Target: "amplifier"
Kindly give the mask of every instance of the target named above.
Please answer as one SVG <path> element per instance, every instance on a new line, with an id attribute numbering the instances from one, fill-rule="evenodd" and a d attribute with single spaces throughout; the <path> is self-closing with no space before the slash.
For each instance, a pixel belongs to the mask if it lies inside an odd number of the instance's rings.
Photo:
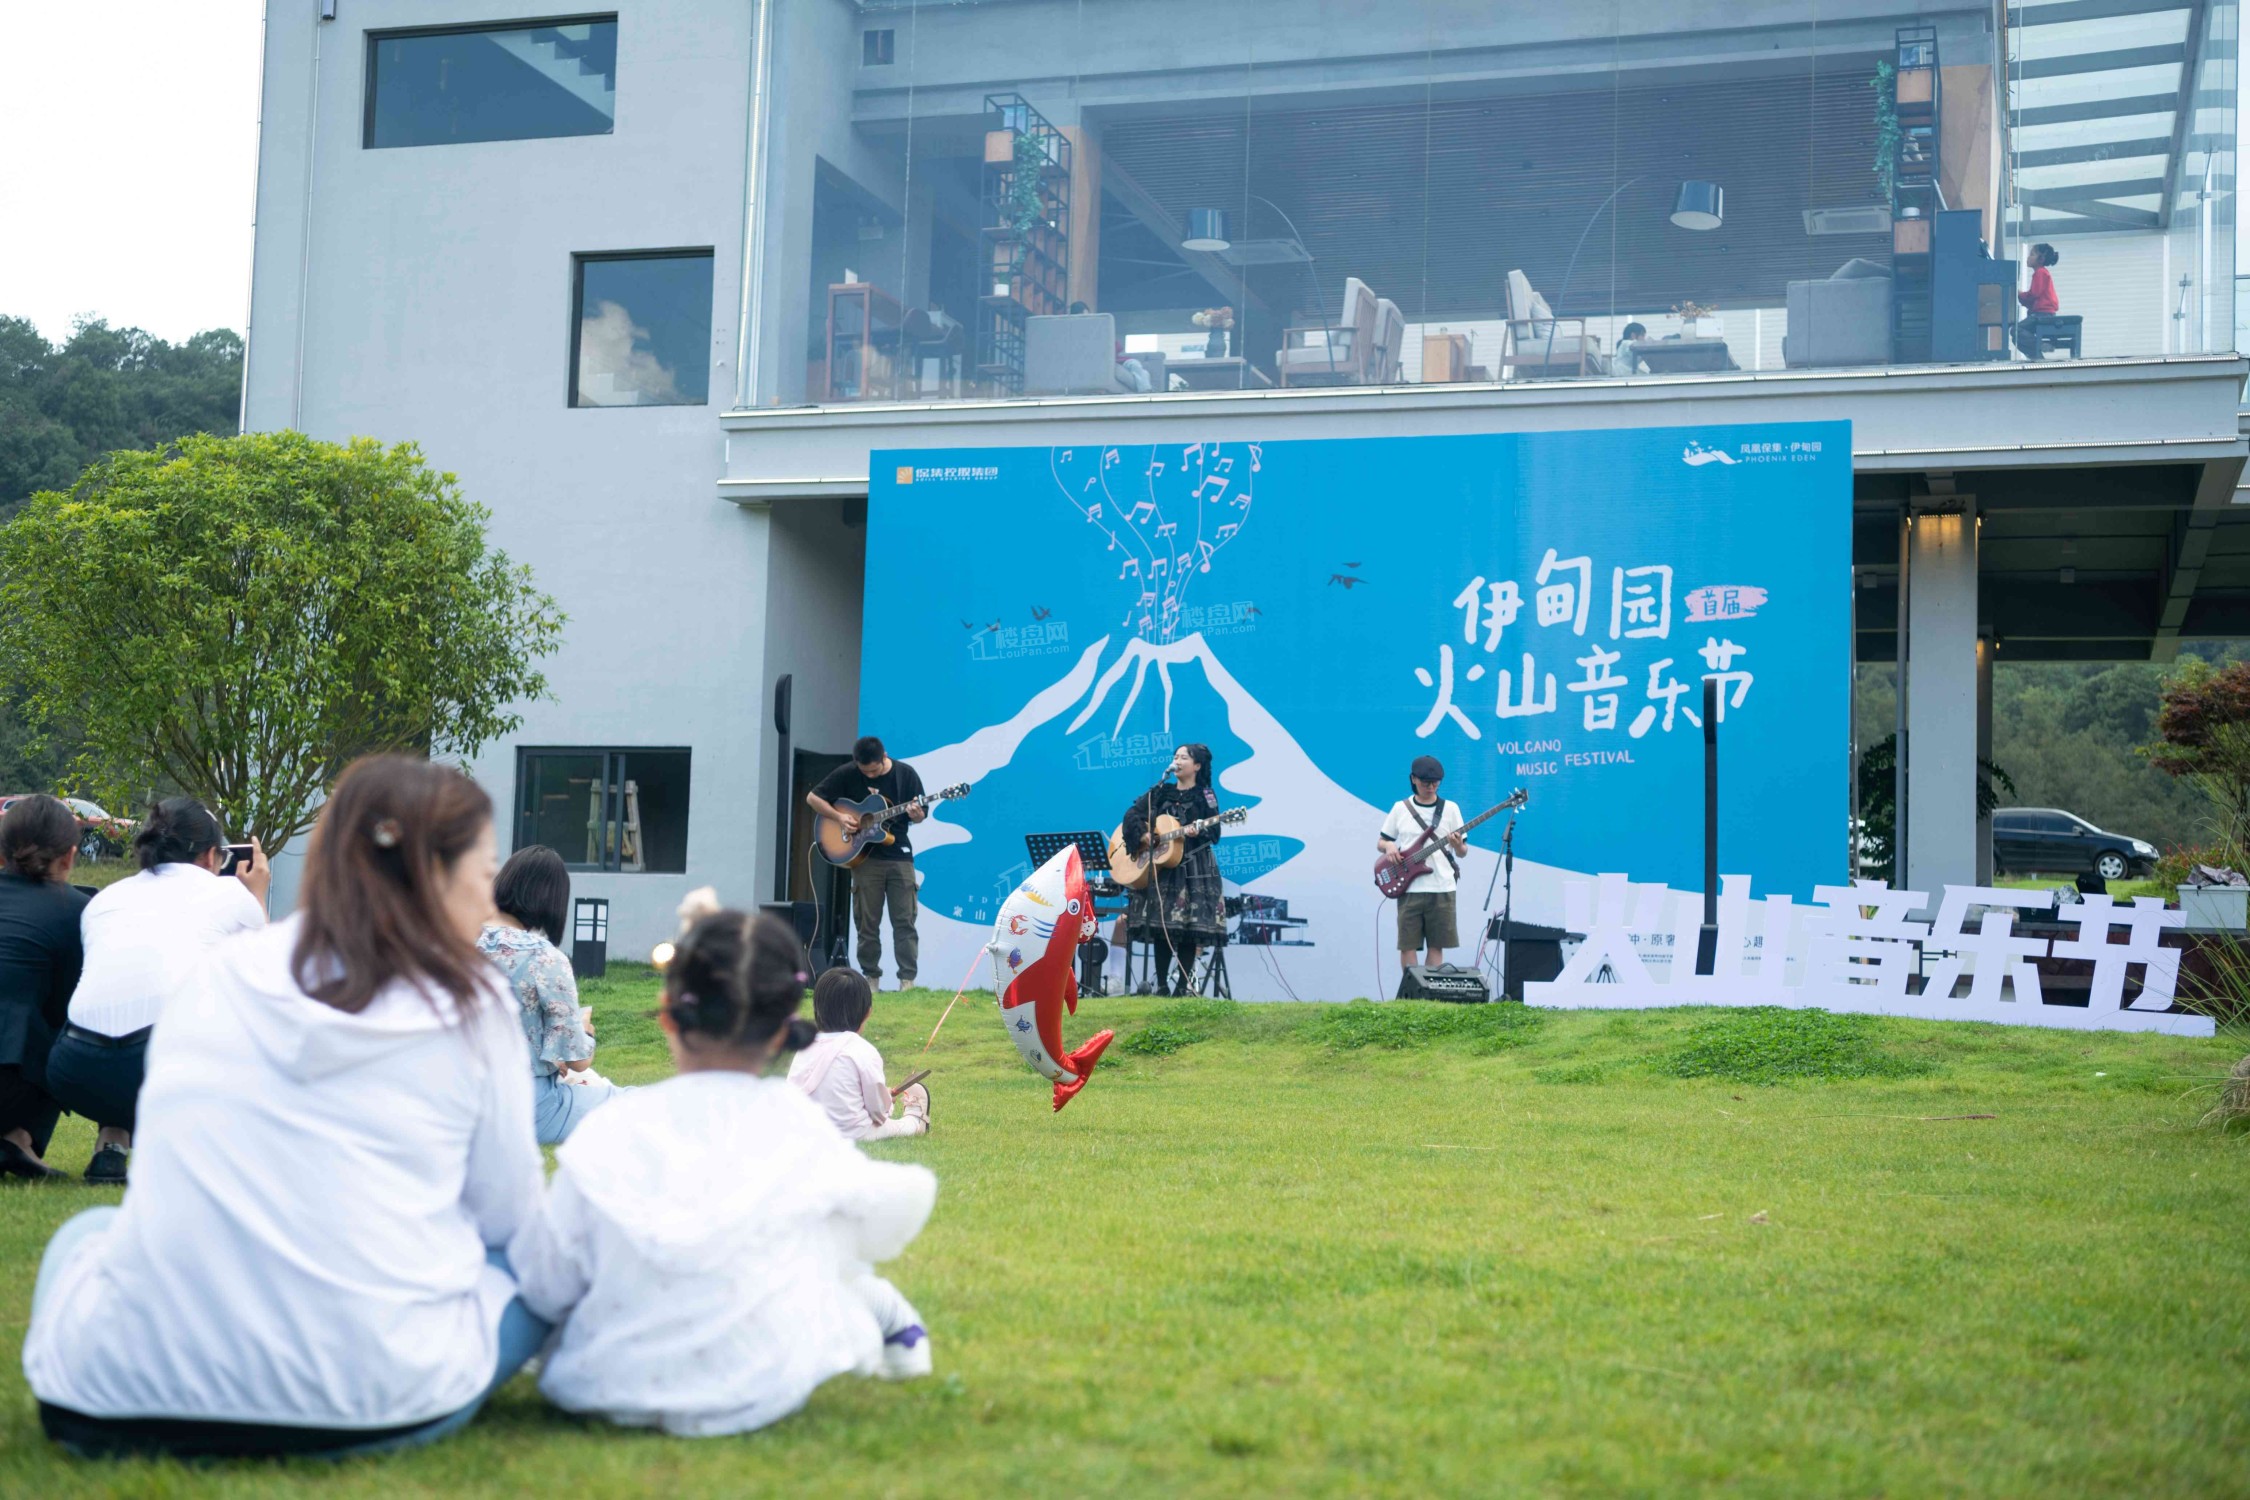
<path id="1" fill-rule="evenodd" d="M 1405 969 L 1397 999 L 1422 999 L 1455 1003 L 1488 1003 L 1492 998 L 1487 980 L 1481 972 L 1448 964 L 1439 966 L 1413 965 Z"/>

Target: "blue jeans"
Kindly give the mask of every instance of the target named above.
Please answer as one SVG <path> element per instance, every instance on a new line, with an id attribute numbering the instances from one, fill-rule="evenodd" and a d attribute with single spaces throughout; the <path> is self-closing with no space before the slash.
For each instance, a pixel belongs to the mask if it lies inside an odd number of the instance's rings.
<path id="1" fill-rule="evenodd" d="M 552 1327 L 532 1313 L 520 1298 L 512 1298 L 505 1306 L 497 1330 L 494 1376 L 483 1392 L 459 1410 L 402 1432 L 391 1432 L 373 1442 L 353 1444 L 341 1433 L 342 1446 L 307 1449 L 293 1446 L 289 1451 L 311 1457 L 338 1458 L 395 1451 L 434 1443 L 466 1427 L 486 1401 L 542 1348 Z M 115 1206 L 96 1206 L 76 1214 L 56 1231 L 43 1255 L 32 1298 L 32 1315 L 35 1320 L 54 1274 L 103 1230 L 120 1210 Z M 503 1250 L 488 1249 L 487 1263 L 505 1271 L 510 1269 Z M 260 1424 L 215 1424 L 237 1428 Z M 271 1424 L 278 1433 L 290 1431 L 279 1424 Z M 129 1429 L 130 1421 L 116 1424 Z"/>
<path id="2" fill-rule="evenodd" d="M 625 1090 L 619 1086 L 605 1081 L 582 1084 L 565 1083 L 555 1074 L 535 1074 L 533 1081 L 535 1130 L 539 1144 L 551 1146 L 563 1143 L 580 1122 L 593 1110 Z"/>

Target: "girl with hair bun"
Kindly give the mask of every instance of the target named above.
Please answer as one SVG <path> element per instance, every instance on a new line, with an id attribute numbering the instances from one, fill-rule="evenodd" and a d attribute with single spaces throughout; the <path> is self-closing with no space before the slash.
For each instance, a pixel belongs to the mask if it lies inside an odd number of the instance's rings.
<path id="1" fill-rule="evenodd" d="M 82 966 L 80 916 L 88 897 L 68 883 L 78 844 L 78 822 L 65 804 L 48 795 L 19 798 L 0 819 L 0 1175 L 36 1179 L 63 1176 L 42 1159 L 62 1108 L 46 1088 L 46 1064 Z"/>
<path id="2" fill-rule="evenodd" d="M 808 974 L 795 934 L 773 918 L 720 909 L 694 919 L 666 961 L 660 1022 L 678 1070 L 675 1078 L 624 1094 L 584 1121 L 562 1147 L 543 1210 L 509 1251 L 527 1304 L 561 1329 L 545 1356 L 540 1389 L 562 1409 L 694 1437 L 752 1431 L 796 1411 L 822 1382 L 846 1371 L 900 1380 L 931 1370 L 930 1344 L 912 1305 L 869 1267 L 898 1254 L 922 1227 L 934 1202 L 936 1179 L 923 1167 L 872 1161 L 842 1138 L 814 1104 L 783 1078 L 766 1076 L 778 1055 L 811 1042 L 814 1030 L 799 1016 Z"/>
<path id="3" fill-rule="evenodd" d="M 48 1060 L 49 1087 L 63 1107 L 98 1124 L 97 1147 L 85 1172 L 87 1182 L 123 1186 L 151 1034 L 169 997 L 209 951 L 228 936 L 265 927 L 272 868 L 254 840 L 250 859 L 232 874 L 220 875 L 228 852 L 226 835 L 212 811 L 192 797 L 180 796 L 156 804 L 132 841 L 140 872 L 104 889 L 85 907 L 81 922 L 86 967 L 69 1005 L 68 1020 Z"/>

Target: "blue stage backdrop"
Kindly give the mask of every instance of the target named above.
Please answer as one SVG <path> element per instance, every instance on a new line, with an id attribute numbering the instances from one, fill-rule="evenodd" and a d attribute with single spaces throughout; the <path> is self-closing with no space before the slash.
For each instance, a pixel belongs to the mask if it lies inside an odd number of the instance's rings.
<path id="1" fill-rule="evenodd" d="M 1339 999 L 1395 987 L 1394 927 L 1369 878 L 1378 827 L 1422 753 L 1444 761 L 1444 794 L 1471 816 L 1520 785 L 1531 793 L 1516 834 L 1515 914 L 1559 922 L 1563 875 L 1607 871 L 1700 889 L 1703 679 L 1721 685 L 1723 868 L 1800 899 L 1847 874 L 1851 471 L 1848 423 L 1294 442 L 876 452 L 871 486 L 861 716 L 931 787 L 966 780 L 974 791 L 919 827 L 924 982 L 952 984 L 987 937 L 999 903 L 1027 871 L 1026 833 L 1111 829 L 1184 740 L 1211 746 L 1222 803 L 1251 809 L 1216 849 L 1229 894 L 1254 898 L 1228 957 L 1237 995 Z M 1461 881 L 1462 963 L 1482 932 L 1504 818 L 1479 829 Z"/>

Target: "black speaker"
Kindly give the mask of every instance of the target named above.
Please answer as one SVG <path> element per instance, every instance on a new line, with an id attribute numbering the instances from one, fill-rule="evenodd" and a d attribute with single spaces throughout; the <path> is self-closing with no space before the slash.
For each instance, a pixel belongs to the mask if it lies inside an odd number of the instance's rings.
<path id="1" fill-rule="evenodd" d="M 1488 1003 L 1491 999 L 1489 984 L 1481 972 L 1448 964 L 1439 966 L 1413 965 L 1405 969 L 1397 997 L 1401 999 L 1419 999 L 1457 1003 Z"/>
<path id="2" fill-rule="evenodd" d="M 1581 935 L 1567 933 L 1564 929 L 1515 921 L 1508 922 L 1504 928 L 1497 915 L 1488 922 L 1487 939 L 1504 943 L 1503 999 L 1521 1002 L 1526 982 L 1550 982 L 1560 974 L 1564 965 L 1561 944 L 1567 939 L 1583 940 Z"/>

